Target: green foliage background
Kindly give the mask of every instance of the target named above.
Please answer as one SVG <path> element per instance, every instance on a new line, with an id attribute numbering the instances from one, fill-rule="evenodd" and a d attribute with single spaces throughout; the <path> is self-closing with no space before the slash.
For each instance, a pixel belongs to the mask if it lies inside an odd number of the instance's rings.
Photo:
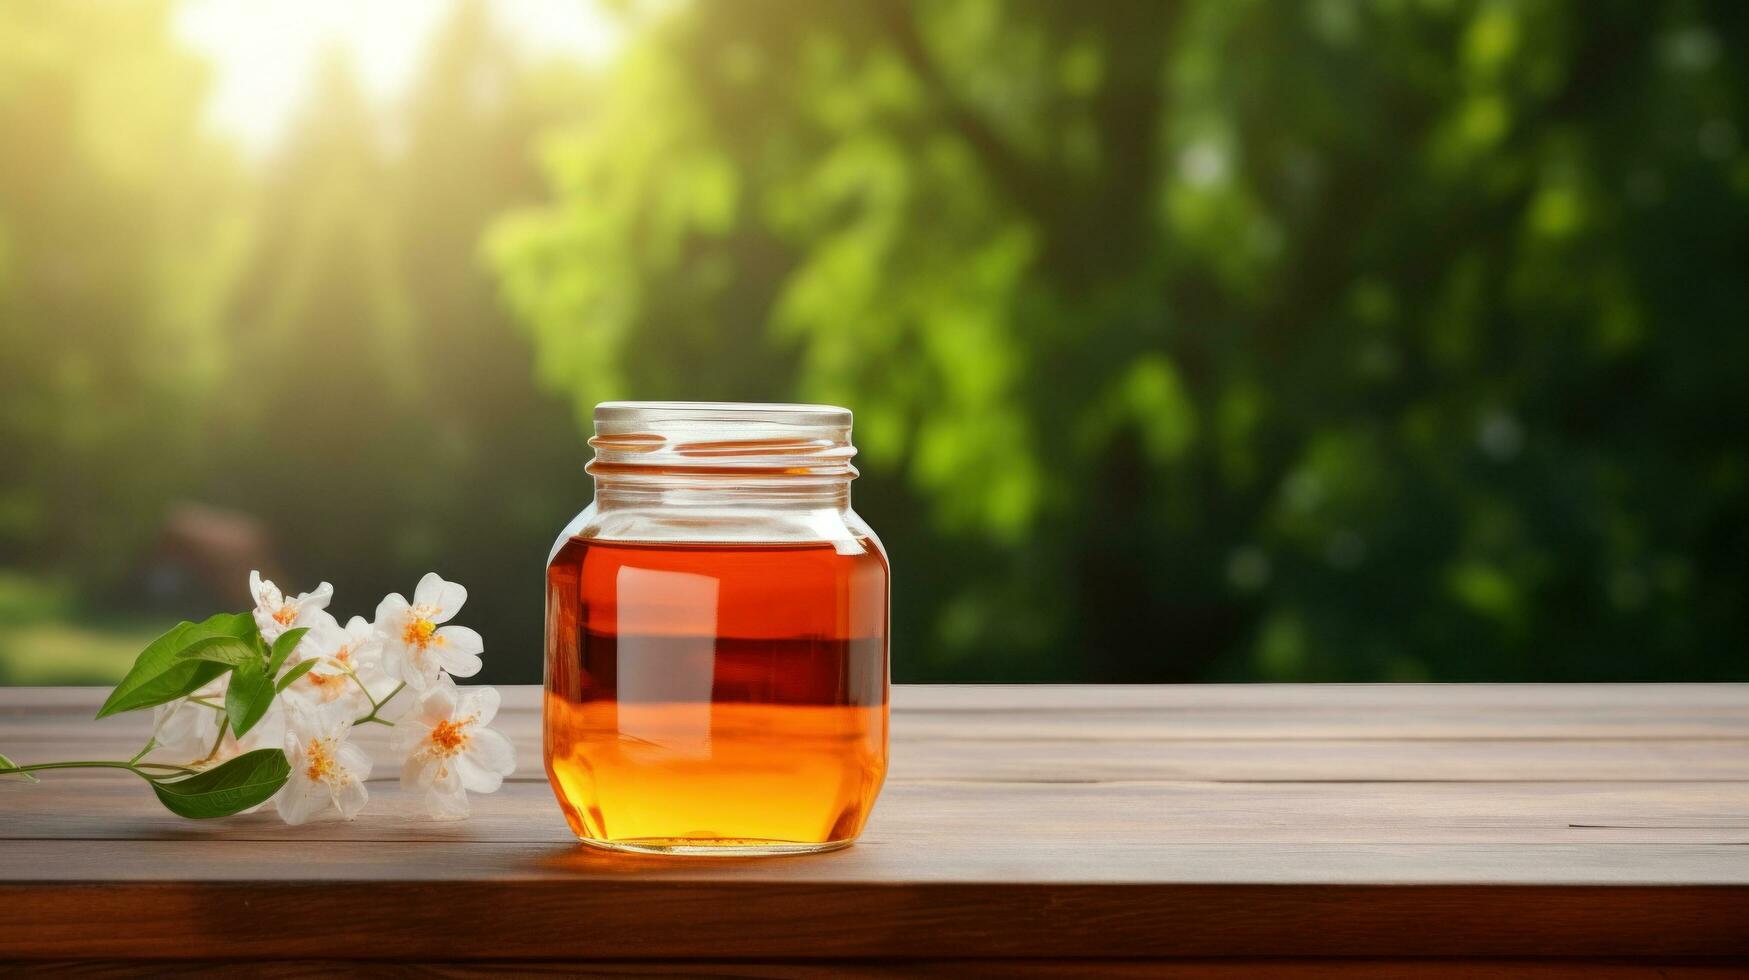
<path id="1" fill-rule="evenodd" d="M 486 6 L 459 4 L 407 105 L 373 108 L 334 62 L 280 151 L 260 166 L 238 160 L 199 127 L 201 67 L 166 39 L 164 5 L 0 5 L 0 351 L 0 561 L 96 608 L 117 604 L 168 500 L 194 498 L 259 514 L 303 578 L 328 577 L 360 607 L 431 566 L 474 587 L 468 620 L 487 634 L 491 680 L 537 678 L 541 566 L 550 536 L 587 498 L 582 441 L 591 405 L 606 398 L 821 399 L 857 410 L 858 508 L 882 533 L 896 564 L 894 671 L 899 680 L 1592 680 L 1749 678 L 1749 333 L 1749 156 L 1743 149 L 1749 7 L 1732 2 L 1046 2 L 742 2 L 627 7 L 638 26 L 610 72 L 526 63 L 495 37 Z"/>

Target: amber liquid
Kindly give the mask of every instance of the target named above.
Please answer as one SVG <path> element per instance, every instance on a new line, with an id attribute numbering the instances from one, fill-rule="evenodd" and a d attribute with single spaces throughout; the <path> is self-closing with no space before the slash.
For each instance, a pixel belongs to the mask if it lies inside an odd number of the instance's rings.
<path id="1" fill-rule="evenodd" d="M 573 831 L 587 843 L 638 850 L 722 853 L 821 849 L 848 843 L 861 831 L 884 777 L 887 745 L 887 565 L 876 544 L 862 540 L 860 554 L 843 554 L 830 543 L 746 545 L 611 543 L 572 538 L 557 551 L 548 569 L 545 759 L 550 780 Z"/>

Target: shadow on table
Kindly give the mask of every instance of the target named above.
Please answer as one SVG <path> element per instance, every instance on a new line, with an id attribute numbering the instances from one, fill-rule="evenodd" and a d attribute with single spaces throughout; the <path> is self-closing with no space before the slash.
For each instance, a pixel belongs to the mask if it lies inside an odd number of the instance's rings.
<path id="1" fill-rule="evenodd" d="M 839 859 L 855 850 L 850 848 L 825 853 L 770 856 L 649 855 L 611 851 L 579 843 L 554 845 L 524 862 L 529 869 L 549 873 L 566 873 L 584 875 L 616 874 L 687 877 L 705 874 L 776 869 Z"/>

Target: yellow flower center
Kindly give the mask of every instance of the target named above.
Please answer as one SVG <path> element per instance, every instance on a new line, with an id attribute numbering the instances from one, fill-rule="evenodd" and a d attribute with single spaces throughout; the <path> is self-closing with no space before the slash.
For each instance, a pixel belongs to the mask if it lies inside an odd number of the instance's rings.
<path id="1" fill-rule="evenodd" d="M 332 750 L 331 739 L 319 739 L 311 740 L 306 749 L 307 758 L 305 772 L 306 777 L 313 781 L 329 781 L 340 774 Z"/>
<path id="2" fill-rule="evenodd" d="M 413 618 L 408 621 L 403 630 L 402 641 L 408 645 L 417 647 L 422 650 L 433 642 L 433 637 L 436 630 L 436 624 L 427 618 Z"/>
<path id="3" fill-rule="evenodd" d="M 320 697 L 323 702 L 333 702 L 347 693 L 346 683 L 348 679 L 343 675 L 327 675 L 313 672 L 306 673 L 299 683 L 307 682 Z"/>
<path id="4" fill-rule="evenodd" d="M 272 613 L 273 620 L 283 626 L 288 626 L 295 621 L 298 611 L 295 607 L 289 604 L 284 604 Z"/>
<path id="5" fill-rule="evenodd" d="M 451 756 L 462 750 L 470 739 L 466 729 L 473 722 L 474 718 L 470 716 L 457 721 L 444 720 L 433 727 L 429 739 L 437 755 L 444 756 Z"/>

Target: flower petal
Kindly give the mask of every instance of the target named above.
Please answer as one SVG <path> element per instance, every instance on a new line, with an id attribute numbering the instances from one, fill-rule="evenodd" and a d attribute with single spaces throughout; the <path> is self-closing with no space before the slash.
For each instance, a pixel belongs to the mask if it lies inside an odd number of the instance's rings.
<path id="1" fill-rule="evenodd" d="M 410 675 L 417 672 L 411 666 L 405 645 L 385 643 L 377 665 L 385 677 L 394 683 L 408 683 Z"/>
<path id="2" fill-rule="evenodd" d="M 502 775 L 488 769 L 476 762 L 466 753 L 455 758 L 452 763 L 458 772 L 462 785 L 467 791 L 479 793 L 491 793 L 497 791 L 502 783 Z"/>
<path id="3" fill-rule="evenodd" d="M 466 817 L 470 811 L 466 792 L 459 779 L 455 779 L 452 786 L 447 787 L 442 785 L 442 781 L 435 783 L 425 797 L 428 813 L 435 819 L 460 819 Z M 452 767 L 451 774 L 456 771 Z"/>
<path id="4" fill-rule="evenodd" d="M 415 716 L 422 725 L 428 729 L 441 722 L 452 720 L 456 712 L 460 694 L 454 683 L 440 678 L 431 689 L 420 696 Z"/>
<path id="5" fill-rule="evenodd" d="M 405 759 L 402 769 L 401 778 L 403 788 L 411 790 L 428 788 L 435 782 L 442 760 L 425 752 L 416 750 Z"/>
<path id="6" fill-rule="evenodd" d="M 438 664 L 450 674 L 460 677 L 471 677 L 482 669 L 479 655 L 483 650 L 483 639 L 477 631 L 467 627 L 451 625 L 438 628 L 434 638 L 437 642 L 431 648 L 435 653 Z"/>
<path id="7" fill-rule="evenodd" d="M 288 731 L 299 745 L 307 745 L 314 740 L 323 738 L 342 739 L 350 727 L 353 716 L 349 705 L 340 702 L 314 703 L 302 700 L 288 702 Z"/>
<path id="8" fill-rule="evenodd" d="M 218 712 L 207 706 L 180 699 L 154 709 L 155 739 L 154 758 L 177 763 L 190 763 L 203 757 L 209 752 L 219 734 L 217 724 Z"/>
<path id="9" fill-rule="evenodd" d="M 382 659 L 382 644 L 374 638 L 358 641 L 346 649 L 353 670 L 361 675 L 361 680 L 368 682 L 369 678 L 362 676 L 368 672 L 375 672 Z"/>
<path id="10" fill-rule="evenodd" d="M 432 689 L 444 679 L 441 666 L 430 653 L 422 654 L 410 649 L 409 654 L 400 664 L 400 679 L 413 691 L 422 694 Z"/>
<path id="11" fill-rule="evenodd" d="M 276 808 L 286 824 L 295 826 L 303 823 L 326 807 L 329 797 L 324 786 L 295 772 L 276 798 Z"/>
<path id="12" fill-rule="evenodd" d="M 272 581 L 262 579 L 258 570 L 252 570 L 250 574 L 250 594 L 258 606 L 269 610 L 276 609 L 283 604 L 283 596 L 280 590 Z"/>
<path id="13" fill-rule="evenodd" d="M 484 768 L 501 775 L 509 775 L 515 771 L 516 763 L 514 745 L 506 735 L 494 729 L 478 728 L 472 731 L 467 755 Z"/>
<path id="14" fill-rule="evenodd" d="M 470 653 L 459 653 L 440 647 L 435 653 L 435 662 L 447 673 L 455 677 L 472 677 L 480 671 L 482 664 L 480 656 Z"/>
<path id="15" fill-rule="evenodd" d="M 411 720 L 404 724 L 397 726 L 389 733 L 390 749 L 395 755 L 404 757 L 415 750 L 423 739 L 428 736 L 428 729 Z"/>
<path id="16" fill-rule="evenodd" d="M 451 618 L 461 609 L 467 598 L 467 589 L 459 584 L 446 581 L 434 572 L 429 572 L 421 579 L 416 588 L 414 601 L 416 605 L 427 606 L 435 610 L 432 620 L 437 623 L 445 622 Z"/>
<path id="17" fill-rule="evenodd" d="M 339 648 L 347 651 L 355 670 L 380 661 L 383 645 L 372 623 L 359 616 L 353 616 L 344 627 L 340 628 L 339 639 Z"/>
<path id="18" fill-rule="evenodd" d="M 322 610 L 314 610 L 310 622 L 298 624 L 308 627 L 309 631 L 297 644 L 286 661 L 287 666 L 294 666 L 305 659 L 331 656 L 344 641 L 346 635 L 329 614 Z"/>
<path id="19" fill-rule="evenodd" d="M 375 614 L 374 627 L 379 636 L 389 640 L 398 639 L 409 605 L 408 600 L 399 593 L 392 593 L 387 595 L 380 601 Z"/>
<path id="20" fill-rule="evenodd" d="M 332 790 L 332 797 L 343 818 L 347 820 L 353 819 L 368 801 L 368 791 L 361 780 L 347 780 Z"/>
<path id="21" fill-rule="evenodd" d="M 483 727 L 491 723 L 499 709 L 501 702 L 501 695 L 496 688 L 488 686 L 474 686 L 460 690 L 461 694 L 457 707 L 458 713 L 472 717 L 477 726 Z"/>
<path id="22" fill-rule="evenodd" d="M 461 787 L 460 775 L 457 769 L 453 764 L 453 759 L 437 758 L 438 765 L 431 785 L 434 790 L 446 793 L 458 791 Z"/>
<path id="23" fill-rule="evenodd" d="M 443 649 L 472 654 L 484 653 L 483 639 L 479 633 L 471 628 L 457 625 L 449 625 L 438 628 L 435 633 L 435 638 Z"/>
<path id="24" fill-rule="evenodd" d="M 238 752 L 244 752 L 263 747 L 283 747 L 287 727 L 286 714 L 278 698 L 270 704 L 268 710 L 250 731 L 240 740 L 226 736 L 237 745 Z"/>
<path id="25" fill-rule="evenodd" d="M 329 704 L 344 705 L 347 714 L 355 718 L 369 711 L 369 703 L 349 678 L 338 674 L 326 674 L 314 670 L 297 681 L 281 695 L 281 699 L 294 710 L 309 711 Z"/>
<path id="26" fill-rule="evenodd" d="M 373 762 L 369 754 L 356 746 L 347 743 L 340 745 L 336 753 L 336 759 L 339 764 L 353 779 L 361 781 L 368 779 L 373 767 Z"/>
<path id="27" fill-rule="evenodd" d="M 299 616 L 300 622 L 305 615 L 313 615 L 324 610 L 331 600 L 333 593 L 333 586 L 328 581 L 320 582 L 316 589 L 310 592 L 300 594 L 295 601 L 299 609 Z"/>
<path id="28" fill-rule="evenodd" d="M 262 640 L 270 644 L 286 631 L 286 627 L 273 618 L 272 614 L 257 607 L 252 614 Z"/>

